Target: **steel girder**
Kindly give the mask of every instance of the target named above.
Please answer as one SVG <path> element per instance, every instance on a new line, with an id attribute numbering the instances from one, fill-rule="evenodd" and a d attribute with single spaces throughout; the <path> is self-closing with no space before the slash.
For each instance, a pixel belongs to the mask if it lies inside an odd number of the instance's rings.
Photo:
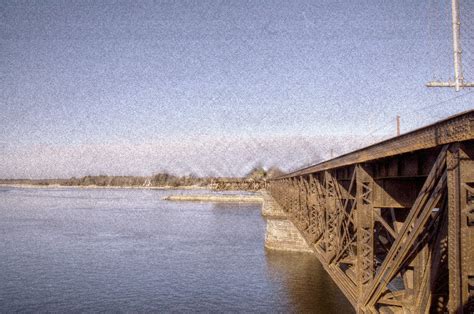
<path id="1" fill-rule="evenodd" d="M 274 180 L 268 186 L 270 193 L 286 212 L 312 248 L 324 267 L 358 312 L 453 312 L 474 311 L 474 166 L 472 142 L 447 144 L 434 151 L 437 155 L 415 200 L 409 209 L 375 207 L 375 193 L 382 189 L 374 174 L 375 161 L 346 166 L 343 176 L 340 168 L 331 169 Z"/>

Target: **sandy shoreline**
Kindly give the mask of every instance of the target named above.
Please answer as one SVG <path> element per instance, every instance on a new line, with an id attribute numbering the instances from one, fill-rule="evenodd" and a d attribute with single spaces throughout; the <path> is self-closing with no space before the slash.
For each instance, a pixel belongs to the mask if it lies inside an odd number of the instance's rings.
<path id="1" fill-rule="evenodd" d="M 169 186 L 151 187 L 143 186 L 99 186 L 95 185 L 81 186 L 69 186 L 53 184 L 54 185 L 43 185 L 21 184 L 0 184 L 0 187 L 10 187 L 19 188 L 36 189 L 61 188 L 66 189 L 70 188 L 81 189 L 137 189 L 160 190 L 208 190 L 208 187 L 196 186 L 181 186 L 177 187 Z"/>
<path id="2" fill-rule="evenodd" d="M 225 202 L 248 203 L 261 203 L 263 200 L 260 195 L 169 195 L 171 196 L 164 197 L 163 200 L 172 201 L 177 201 L 198 202 Z"/>

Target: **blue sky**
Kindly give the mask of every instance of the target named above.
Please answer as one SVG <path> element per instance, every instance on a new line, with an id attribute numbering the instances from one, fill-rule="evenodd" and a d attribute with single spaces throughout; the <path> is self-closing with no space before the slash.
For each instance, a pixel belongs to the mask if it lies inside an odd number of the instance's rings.
<path id="1" fill-rule="evenodd" d="M 63 177 L 103 173 L 144 175 L 163 170 L 181 174 L 192 172 L 200 174 L 241 175 L 256 163 L 275 164 L 288 169 L 322 158 L 327 158 L 330 150 L 340 153 L 394 134 L 396 114 L 402 116 L 402 131 L 408 131 L 445 117 L 474 107 L 474 92 L 438 105 L 438 103 L 469 92 L 427 88 L 423 85 L 432 78 L 452 79 L 452 62 L 449 1 L 325 1 L 2 1 L 0 5 L 0 107 L 0 177 Z M 474 39 L 474 3 L 465 0 L 462 7 L 465 66 L 465 79 L 474 80 Z"/>

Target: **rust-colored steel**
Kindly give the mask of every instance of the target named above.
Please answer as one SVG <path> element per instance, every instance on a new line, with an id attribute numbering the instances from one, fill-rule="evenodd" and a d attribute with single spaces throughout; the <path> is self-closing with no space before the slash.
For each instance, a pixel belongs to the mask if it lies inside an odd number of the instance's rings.
<path id="1" fill-rule="evenodd" d="M 407 134 L 269 181 L 267 188 L 276 201 L 280 204 L 302 234 L 324 267 L 358 312 L 457 313 L 474 312 L 474 111 L 469 111 Z"/>
<path id="2" fill-rule="evenodd" d="M 229 179 L 219 178 L 221 179 L 216 179 L 209 185 L 212 189 L 225 191 L 226 190 L 238 190 L 257 191 L 266 187 L 267 182 L 263 180 L 239 179 Z"/>

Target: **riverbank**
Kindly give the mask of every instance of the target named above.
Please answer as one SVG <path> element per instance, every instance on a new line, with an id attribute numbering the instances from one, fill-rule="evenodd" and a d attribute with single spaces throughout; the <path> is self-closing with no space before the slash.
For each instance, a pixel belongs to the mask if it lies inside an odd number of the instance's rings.
<path id="1" fill-rule="evenodd" d="M 70 186 L 53 184 L 51 185 L 43 185 L 21 184 L 0 184 L 0 187 L 26 188 L 29 189 L 37 189 L 60 188 L 67 189 L 71 188 L 80 189 L 138 189 L 161 190 L 208 190 L 208 187 L 198 186 L 176 186 L 178 187 L 170 186 L 104 186 L 92 185 L 82 186 L 74 185 Z"/>
<path id="2" fill-rule="evenodd" d="M 223 194 L 219 195 L 171 195 L 163 198 L 163 200 L 172 201 L 198 202 L 226 202 L 247 203 L 262 203 L 263 199 L 260 195 L 225 195 Z"/>

